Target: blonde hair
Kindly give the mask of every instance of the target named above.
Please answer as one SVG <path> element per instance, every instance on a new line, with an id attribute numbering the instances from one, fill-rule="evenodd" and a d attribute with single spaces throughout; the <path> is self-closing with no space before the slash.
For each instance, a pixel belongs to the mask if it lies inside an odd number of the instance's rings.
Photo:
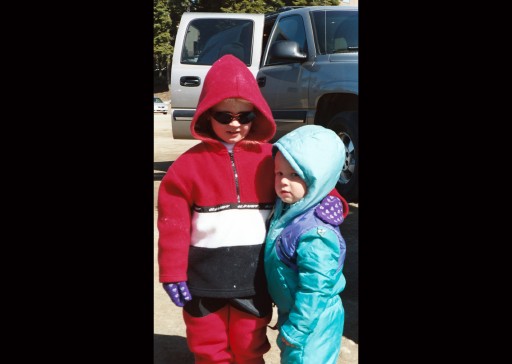
<path id="1" fill-rule="evenodd" d="M 231 98 L 227 98 L 222 100 L 221 102 L 239 102 L 243 103 L 250 104 L 252 105 L 253 103 L 247 100 L 242 98 L 233 97 Z"/>

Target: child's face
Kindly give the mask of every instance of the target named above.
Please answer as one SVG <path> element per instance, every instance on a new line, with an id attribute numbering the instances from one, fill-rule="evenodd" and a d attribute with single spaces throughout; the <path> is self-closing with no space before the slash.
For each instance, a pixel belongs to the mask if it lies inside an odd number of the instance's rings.
<path id="1" fill-rule="evenodd" d="M 238 118 L 232 118 L 228 124 L 223 124 L 216 120 L 213 115 L 217 112 L 227 112 L 233 115 L 245 112 L 249 112 L 253 110 L 253 104 L 237 99 L 226 99 L 215 105 L 210 111 L 210 117 L 212 128 L 216 135 L 223 141 L 230 144 L 233 144 L 245 138 L 249 132 L 252 124 L 252 122 L 241 124 Z"/>
<path id="2" fill-rule="evenodd" d="M 305 196 L 307 192 L 307 186 L 304 180 L 298 176 L 287 160 L 283 157 L 282 153 L 278 151 L 275 156 L 274 163 L 275 161 L 275 191 L 277 195 L 283 202 L 291 204 L 297 202 Z"/>

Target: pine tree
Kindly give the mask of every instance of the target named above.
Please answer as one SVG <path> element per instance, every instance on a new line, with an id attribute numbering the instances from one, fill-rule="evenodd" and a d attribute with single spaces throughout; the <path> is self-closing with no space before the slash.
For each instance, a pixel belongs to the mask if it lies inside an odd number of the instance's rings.
<path id="1" fill-rule="evenodd" d="M 222 12 L 245 13 L 260 13 L 262 14 L 275 11 L 280 7 L 284 6 L 284 2 L 280 0 L 275 1 L 253 0 L 233 0 L 225 2 L 227 6 L 220 8 Z"/>
<path id="2" fill-rule="evenodd" d="M 163 78 L 163 71 L 167 68 L 173 49 L 170 38 L 171 20 L 169 15 L 169 11 L 166 0 L 154 0 L 153 36 L 153 49 L 154 69 L 159 71 L 158 77 Z"/>

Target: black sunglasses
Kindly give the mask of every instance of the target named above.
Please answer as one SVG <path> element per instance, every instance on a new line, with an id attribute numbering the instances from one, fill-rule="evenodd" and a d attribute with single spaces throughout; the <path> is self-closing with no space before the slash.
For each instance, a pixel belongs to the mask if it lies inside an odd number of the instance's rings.
<path id="1" fill-rule="evenodd" d="M 251 122 L 255 119 L 256 115 L 253 111 L 248 111 L 250 112 L 241 112 L 237 114 L 233 114 L 228 112 L 214 112 L 212 115 L 215 120 L 222 124 L 226 125 L 230 123 L 234 120 L 236 119 L 240 124 L 247 124 Z"/>

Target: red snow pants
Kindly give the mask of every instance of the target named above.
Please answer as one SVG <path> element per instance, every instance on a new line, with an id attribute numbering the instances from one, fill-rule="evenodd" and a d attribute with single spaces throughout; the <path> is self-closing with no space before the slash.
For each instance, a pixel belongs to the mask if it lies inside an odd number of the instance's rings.
<path id="1" fill-rule="evenodd" d="M 186 326 L 186 330 L 188 347 L 194 355 L 196 364 L 229 364 L 233 363 L 240 364 L 264 364 L 263 354 L 270 350 L 270 344 L 266 335 L 267 326 L 271 319 L 272 313 L 262 318 L 243 312 L 228 304 L 222 308 L 203 317 L 193 317 L 183 310 L 183 316 Z"/>

